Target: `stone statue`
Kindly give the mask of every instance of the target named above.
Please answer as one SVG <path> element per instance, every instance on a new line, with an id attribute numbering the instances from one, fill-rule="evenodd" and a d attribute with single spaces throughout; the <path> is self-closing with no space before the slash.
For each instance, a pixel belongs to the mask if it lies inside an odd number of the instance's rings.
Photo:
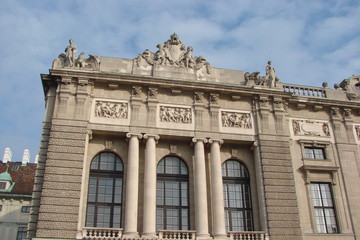
<path id="1" fill-rule="evenodd" d="M 73 40 L 71 38 L 69 41 L 70 44 L 66 47 L 65 52 L 66 56 L 65 63 L 65 67 L 74 67 L 75 63 L 76 56 L 75 54 L 77 51 L 77 49 L 75 45 Z"/>
<path id="2" fill-rule="evenodd" d="M 193 49 L 190 45 L 187 49 L 186 53 L 185 54 L 184 62 L 185 67 L 190 67 L 191 63 L 195 62 L 193 60 L 192 53 Z"/>
<path id="3" fill-rule="evenodd" d="M 275 75 L 275 68 L 270 64 L 272 64 L 271 61 L 268 61 L 268 65 L 267 65 L 265 70 L 266 74 L 265 79 L 266 77 L 267 82 L 267 86 L 271 87 L 275 87 L 276 76 Z"/>
<path id="4" fill-rule="evenodd" d="M 85 59 L 83 56 L 86 54 L 82 51 L 78 57 L 76 57 L 76 55 L 77 49 L 72 39 L 70 39 L 69 42 L 70 44 L 66 47 L 65 51 L 65 55 L 64 53 L 62 53 L 53 61 L 52 68 L 55 69 L 67 67 L 68 68 L 75 68 L 87 70 L 92 70 L 99 71 L 100 69 L 100 64 L 101 62 L 100 57 L 94 55 L 88 54 L 89 58 Z"/>
<path id="5" fill-rule="evenodd" d="M 135 60 L 137 67 L 144 67 L 153 66 L 156 64 L 163 66 L 171 66 L 194 69 L 196 71 L 202 72 L 203 68 L 207 74 L 211 74 L 211 68 L 210 63 L 206 61 L 206 59 L 200 56 L 198 57 L 192 57 L 193 48 L 190 46 L 186 48 L 184 44 L 179 40 L 179 36 L 175 33 L 170 36 L 170 39 L 163 44 L 157 44 L 158 52 L 154 53 L 147 49 L 142 53 L 137 56 Z"/>

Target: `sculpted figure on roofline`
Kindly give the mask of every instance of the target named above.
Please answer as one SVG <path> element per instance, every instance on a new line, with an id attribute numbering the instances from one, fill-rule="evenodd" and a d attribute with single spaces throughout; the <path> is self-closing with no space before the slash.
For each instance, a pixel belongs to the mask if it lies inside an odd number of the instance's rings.
<path id="1" fill-rule="evenodd" d="M 200 56 L 196 57 L 192 57 L 193 48 L 190 46 L 186 48 L 184 44 L 179 40 L 179 36 L 175 33 L 170 36 L 170 39 L 163 44 L 157 44 L 158 52 L 154 53 L 147 49 L 142 53 L 135 59 L 138 67 L 143 66 L 153 65 L 166 66 L 173 66 L 186 68 L 190 68 L 195 70 L 199 70 L 204 67 L 209 75 L 211 72 L 211 68 L 210 63 L 207 62 L 205 58 Z"/>

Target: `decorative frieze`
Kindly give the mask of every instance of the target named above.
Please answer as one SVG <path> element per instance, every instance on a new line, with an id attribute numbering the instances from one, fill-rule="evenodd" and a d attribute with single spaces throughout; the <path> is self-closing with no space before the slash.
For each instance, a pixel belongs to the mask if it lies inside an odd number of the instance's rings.
<path id="1" fill-rule="evenodd" d="M 184 105 L 160 104 L 158 104 L 157 107 L 157 120 L 156 118 L 157 127 L 164 128 L 179 129 L 190 130 L 194 129 L 195 123 L 194 116 L 194 112 L 192 108 L 192 107 Z"/>
<path id="2" fill-rule="evenodd" d="M 225 111 L 221 111 L 222 128 L 223 127 L 241 128 L 252 129 L 252 119 L 250 113 L 235 112 Z"/>
<path id="3" fill-rule="evenodd" d="M 97 122 L 113 124 L 127 125 L 129 121 L 130 117 L 130 112 L 129 103 L 125 101 L 112 100 L 102 99 L 94 99 L 92 106 L 91 121 L 93 122 Z"/>
<path id="4" fill-rule="evenodd" d="M 95 117 L 104 118 L 122 118 L 126 119 L 128 116 L 128 104 L 126 103 L 111 102 L 107 101 L 108 102 L 100 101 L 96 101 L 94 111 Z"/>
<path id="5" fill-rule="evenodd" d="M 220 130 L 221 132 L 236 133 L 250 135 L 254 134 L 254 128 L 253 117 L 250 111 L 242 111 L 226 109 L 220 109 L 219 114 L 219 120 Z"/>
<path id="6" fill-rule="evenodd" d="M 159 114 L 160 122 L 181 123 L 186 124 L 191 124 L 192 122 L 192 113 L 191 108 L 179 107 L 167 106 L 163 105 L 161 106 L 160 107 L 160 112 Z"/>

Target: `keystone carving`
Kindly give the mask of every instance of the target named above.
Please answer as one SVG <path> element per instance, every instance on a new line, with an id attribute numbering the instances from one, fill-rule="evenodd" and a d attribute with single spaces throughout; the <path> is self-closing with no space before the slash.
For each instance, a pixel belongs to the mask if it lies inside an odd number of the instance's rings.
<path id="1" fill-rule="evenodd" d="M 157 44 L 158 52 L 154 53 L 147 49 L 143 53 L 139 54 L 135 61 L 138 67 L 145 66 L 143 67 L 156 65 L 165 66 L 173 66 L 185 68 L 190 68 L 195 70 L 199 70 L 205 68 L 207 73 L 210 74 L 211 72 L 211 68 L 210 63 L 206 61 L 206 59 L 200 56 L 194 57 L 192 56 L 193 48 L 190 46 L 186 48 L 175 32 L 170 37 L 164 44 Z"/>
<path id="2" fill-rule="evenodd" d="M 53 62 L 52 67 L 53 69 L 62 68 L 72 68 L 76 69 L 93 70 L 97 71 L 100 70 L 100 57 L 93 55 L 89 54 L 88 53 L 89 57 L 85 59 L 84 57 L 85 53 L 81 52 L 77 58 L 76 56 L 77 48 L 72 39 L 69 40 L 69 45 L 66 47 L 64 51 L 66 53 L 61 53 Z"/>

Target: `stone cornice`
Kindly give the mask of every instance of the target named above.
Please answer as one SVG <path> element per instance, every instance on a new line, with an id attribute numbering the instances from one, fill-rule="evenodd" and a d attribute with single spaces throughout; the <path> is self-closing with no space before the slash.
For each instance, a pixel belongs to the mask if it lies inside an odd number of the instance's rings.
<path id="1" fill-rule="evenodd" d="M 173 88 L 182 89 L 192 91 L 200 91 L 209 92 L 216 91 L 222 94 L 230 94 L 231 96 L 235 94 L 243 96 L 260 96 L 264 95 L 269 96 L 275 96 L 278 98 L 283 98 L 292 103 L 305 102 L 306 105 L 317 106 L 323 105 L 324 106 L 331 106 L 338 105 L 342 107 L 353 108 L 360 108 L 360 103 L 334 99 L 298 96 L 292 95 L 291 93 L 272 88 L 256 88 L 227 83 L 222 83 L 205 81 L 172 79 L 141 75 L 114 73 L 110 73 L 88 72 L 72 70 L 57 70 L 51 69 L 49 74 L 41 74 L 44 88 L 53 81 L 63 77 L 88 78 L 89 82 L 118 83 L 129 85 L 140 85 L 148 87 L 159 87 L 172 89 Z"/>

